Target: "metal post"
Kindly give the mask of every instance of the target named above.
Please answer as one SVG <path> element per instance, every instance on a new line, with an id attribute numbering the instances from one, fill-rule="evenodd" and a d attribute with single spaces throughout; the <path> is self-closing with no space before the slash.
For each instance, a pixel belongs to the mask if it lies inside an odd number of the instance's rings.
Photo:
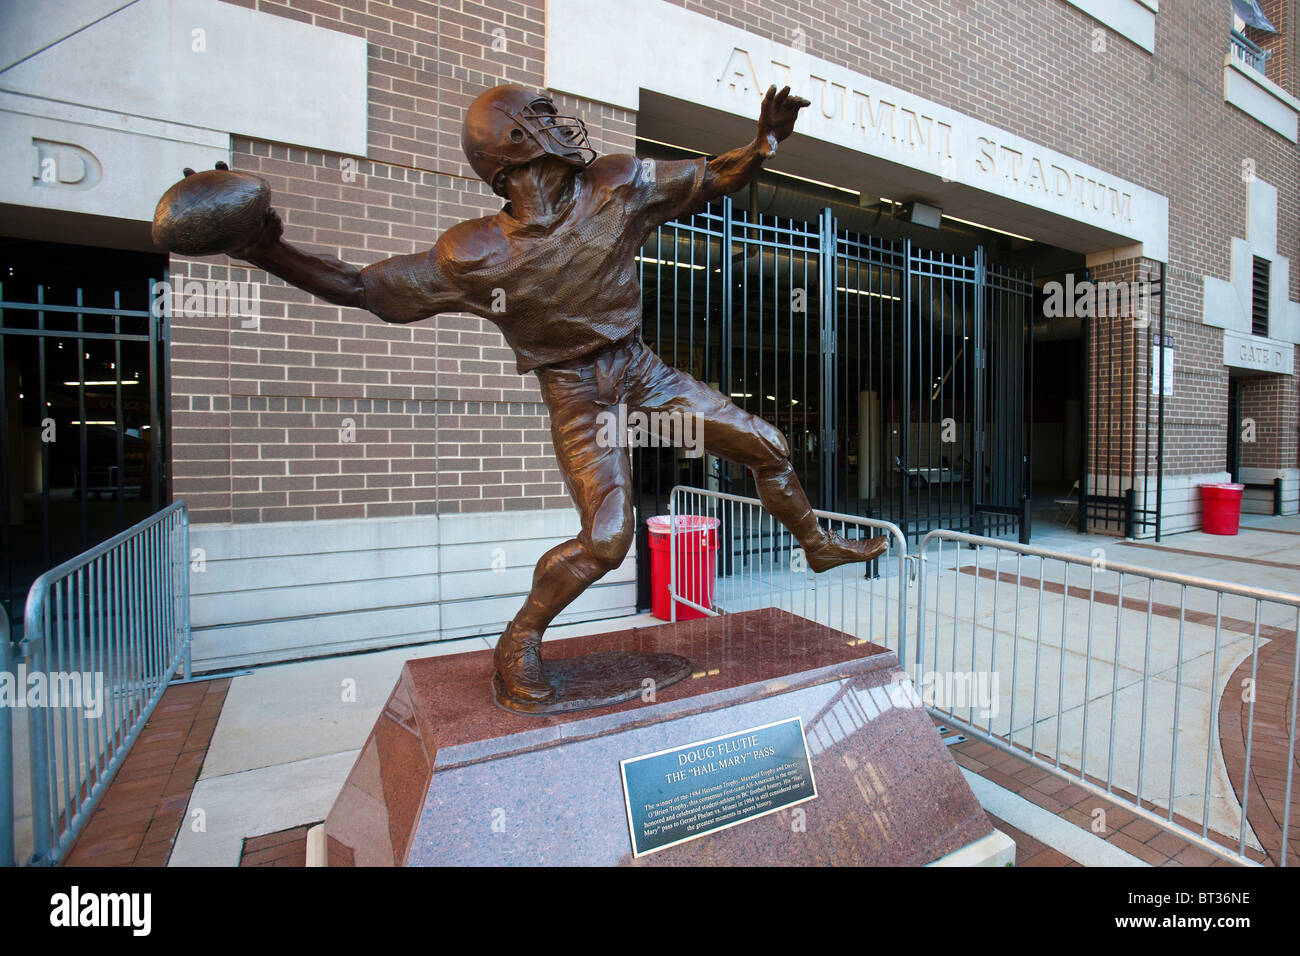
<path id="1" fill-rule="evenodd" d="M 1164 394 L 1165 349 L 1166 335 L 1166 296 L 1167 266 L 1161 262 L 1159 329 L 1160 340 L 1158 353 L 1159 373 L 1157 459 L 1157 477 L 1155 531 L 1155 541 L 1160 542 L 1161 536 L 1163 481 L 1165 407 Z"/>
<path id="2" fill-rule="evenodd" d="M 983 535 L 983 521 L 979 508 L 984 502 L 985 489 L 984 485 L 986 442 L 986 386 L 988 362 L 985 301 L 986 279 L 984 246 L 980 245 L 974 251 L 975 276 L 974 297 L 974 345 L 972 367 L 975 380 L 975 412 L 972 423 L 973 457 L 974 463 L 971 487 L 971 532 L 977 535 Z"/>
<path id="3" fill-rule="evenodd" d="M 1124 515 L 1125 537 L 1131 539 L 1136 538 L 1136 490 L 1131 484 L 1124 494 Z"/>
<path id="4" fill-rule="evenodd" d="M 912 340 L 911 329 L 912 315 L 913 253 L 910 238 L 904 240 L 904 277 L 902 294 L 903 354 L 903 398 L 901 416 L 899 459 L 903 466 L 901 481 L 901 513 L 896 521 L 902 528 L 905 536 L 911 534 L 913 529 L 910 512 L 910 482 L 909 471 L 912 462 L 910 451 L 912 404 Z"/>
<path id="5" fill-rule="evenodd" d="M 838 510 L 836 472 L 839 422 L 835 420 L 836 402 L 836 354 L 838 339 L 838 323 L 836 293 L 836 247 L 835 220 L 831 209 L 827 206 L 822 213 L 820 227 L 820 300 L 821 368 L 822 378 L 821 401 L 822 409 L 819 490 L 822 507 L 829 510 Z"/>
<path id="6" fill-rule="evenodd" d="M 1080 534 L 1086 534 L 1088 530 L 1088 503 L 1091 437 L 1090 432 L 1093 421 L 1091 410 L 1091 375 L 1093 366 L 1090 336 L 1090 319 L 1086 317 L 1080 319 L 1081 331 L 1081 343 L 1080 358 L 1082 366 L 1082 375 L 1083 395 L 1080 414 L 1081 420 L 1080 434 L 1081 440 L 1078 494 L 1075 516 L 1076 531 Z"/>
<path id="7" fill-rule="evenodd" d="M 1033 398 L 1034 390 L 1033 335 L 1034 319 L 1031 296 L 1026 301 L 1027 316 L 1025 320 L 1027 343 L 1024 347 L 1022 362 L 1025 369 L 1026 387 L 1022 394 L 1021 417 L 1021 427 L 1025 445 L 1025 453 L 1023 457 L 1024 509 L 1021 526 L 1020 544 L 1028 544 L 1032 536 L 1032 508 L 1033 486 L 1032 472 L 1033 440 Z M 1033 274 L 1031 269 L 1029 280 L 1032 286 Z"/>
<path id="8" fill-rule="evenodd" d="M 1276 477 L 1273 482 L 1273 516 L 1282 516 L 1283 512 L 1283 479 L 1280 477 Z"/>
<path id="9" fill-rule="evenodd" d="M 181 561 L 179 570 L 181 582 L 181 629 L 180 638 L 184 643 L 184 680 L 192 680 L 190 600 L 191 596 L 190 571 L 190 524 L 188 510 L 183 508 L 180 512 L 181 534 Z"/>
<path id="10" fill-rule="evenodd" d="M 0 706 L 0 867 L 11 867 L 15 865 L 14 798 L 12 707 Z M 14 655 L 10 637 L 9 615 L 7 609 L 0 609 L 0 657 L 0 673 L 12 673 Z M 16 680 L 14 692 L 18 692 Z"/>
<path id="11" fill-rule="evenodd" d="M 52 847 L 49 741 L 44 709 L 29 710 L 29 756 L 31 782 L 33 846 L 32 863 L 44 862 Z M 26 610 L 23 644 L 32 646 L 30 651 L 19 658 L 27 663 L 29 673 L 42 671 L 44 667 L 48 611 L 44 594 L 34 603 L 29 600 Z"/>
<path id="12" fill-rule="evenodd" d="M 677 622 L 677 592 L 676 588 L 677 576 L 676 558 L 677 554 L 677 516 L 676 489 L 672 489 L 669 496 L 669 534 L 670 572 L 668 585 L 669 595 L 669 621 L 673 623 Z"/>

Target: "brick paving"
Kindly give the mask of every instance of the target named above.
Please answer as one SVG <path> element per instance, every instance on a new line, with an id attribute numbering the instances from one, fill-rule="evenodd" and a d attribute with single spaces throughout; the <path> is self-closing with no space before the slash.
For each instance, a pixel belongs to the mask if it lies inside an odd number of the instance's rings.
<path id="1" fill-rule="evenodd" d="M 239 867 L 306 867 L 307 832 L 317 824 L 306 824 L 284 830 L 244 839 Z"/>
<path id="2" fill-rule="evenodd" d="M 1023 757 L 1007 753 L 975 738 L 950 746 L 958 765 L 974 772 L 1152 865 L 1161 866 L 1229 866 L 1233 865 L 1141 818 L 1120 803 L 1102 798 L 1033 764 Z M 1025 844 L 1034 866 L 1067 865 L 1050 856 L 1039 857 L 1041 844 Z M 1211 831 L 1210 837 L 1223 846 L 1235 846 L 1235 841 Z M 1028 865 L 1021 859 L 1021 838 L 1005 830 L 1017 841 L 1017 865 Z M 1200 825 L 1175 813 L 1175 821 L 1195 829 Z M 1160 811 L 1152 802 L 1143 800 L 1144 808 Z M 1256 860 L 1263 861 L 1263 854 L 1248 851 Z M 1122 798 L 1132 796 L 1117 790 L 1116 795 Z M 1104 816 L 1098 816 L 1096 810 L 1104 810 Z"/>
<path id="3" fill-rule="evenodd" d="M 1293 680 L 1295 661 L 1295 640 L 1261 641 L 1255 675 L 1254 714 L 1254 732 L 1250 742 L 1250 787 L 1246 805 L 1249 823 L 1273 864 L 1281 865 L 1282 825 L 1285 809 L 1285 792 L 1292 709 L 1295 705 Z M 1243 784 L 1250 711 L 1250 695 L 1242 692 L 1251 678 L 1252 657 L 1248 656 L 1233 673 L 1220 700 L 1219 733 L 1224 760 L 1239 802 L 1243 799 Z M 1300 800 L 1293 799 L 1288 837 L 1287 864 L 1300 865 Z M 1292 757 L 1293 786 L 1300 781 L 1300 747 Z"/>
<path id="4" fill-rule="evenodd" d="M 1050 847 L 1011 824 L 992 814 L 988 814 L 991 823 L 1002 832 L 1013 839 L 1016 846 L 1015 866 L 1020 867 L 1069 866 L 1077 867 L 1084 865 Z"/>
<path id="5" fill-rule="evenodd" d="M 229 678 L 169 686 L 119 769 L 84 830 L 63 861 L 65 866 L 165 866 L 209 745 L 230 683 Z"/>

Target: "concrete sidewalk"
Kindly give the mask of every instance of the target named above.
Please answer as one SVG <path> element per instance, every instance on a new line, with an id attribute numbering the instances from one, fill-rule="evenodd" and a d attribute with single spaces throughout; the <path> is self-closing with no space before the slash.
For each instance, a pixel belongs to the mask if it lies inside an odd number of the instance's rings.
<path id="1" fill-rule="evenodd" d="M 266 667 L 233 679 L 185 818 L 189 822 L 201 816 L 205 829 L 182 826 L 168 865 L 238 865 L 244 840 L 324 819 L 407 659 L 490 648 L 491 639 L 471 639 Z M 1211 536 L 1198 532 L 1167 536 L 1159 545 L 1043 528 L 1033 544 L 1091 558 L 1102 548 L 1104 560 L 1300 593 L 1300 518 L 1245 517 L 1238 537 Z M 1178 620 L 1156 617 L 1151 642 L 1159 674 L 1178 672 L 1181 680 L 1195 679 L 1182 695 L 1180 760 L 1176 777 L 1178 792 L 1199 790 L 1210 757 L 1212 826 L 1228 833 L 1241 811 L 1217 741 L 1204 736 L 1219 702 L 1210 698 L 1211 684 L 1221 690 L 1251 649 L 1251 636 L 1233 633 L 1214 673 L 1205 658 L 1205 624 L 1185 624 L 1182 655 L 1178 655 Z M 1142 654 L 1151 655 L 1140 638 L 1119 647 L 1119 674 L 1115 674 L 1115 642 L 1096 642 L 1089 653 L 1073 645 L 1087 624 L 1071 609 L 1066 630 L 1064 684 L 1053 684 L 1050 692 L 1082 693 L 1085 680 L 1091 681 L 1090 711 L 1108 717 L 1089 726 L 1088 771 L 1112 774 L 1121 783 L 1136 775 L 1137 755 L 1133 748 L 1110 755 L 1100 734 L 1120 719 L 1132 721 L 1135 707 L 1166 708 L 1172 699 L 1167 678 L 1157 693 L 1143 695 Z M 994 732 L 1010 731 L 1011 661 L 1026 660 L 1006 621 L 1009 610 L 1004 604 L 994 619 L 991 607 L 979 609 L 978 625 L 998 634 L 984 652 L 1000 657 L 1005 701 L 993 725 Z M 870 588 L 877 604 L 861 604 L 860 633 L 884 633 L 883 606 L 896 591 L 896 578 L 872 582 L 844 576 L 822 588 L 823 602 L 839 589 Z M 1033 696 L 1016 687 L 1017 743 L 1036 729 L 1039 752 L 1054 753 L 1055 719 L 1027 723 Z M 1170 754 L 1146 753 L 1146 799 L 1169 801 Z M 555 628 L 547 639 L 662 623 L 648 615 Z M 1063 722 L 1062 739 L 1081 738 L 1081 712 L 1071 712 Z M 939 667 L 992 667 L 977 654 L 969 660 L 939 658 Z M 1061 621 L 1063 595 L 1044 599 L 1044 613 Z M 1295 616 L 1262 622 L 1275 628 L 1295 628 Z M 1079 759 L 1078 744 L 1062 744 L 1062 760 Z M 915 589 L 909 592 L 909 630 L 915 626 Z M 1146 591 L 1124 591 L 1125 607 L 1133 596 L 1146 602 Z M 1107 710 L 1112 690 L 1119 702 L 1115 717 Z M 1061 669 L 1059 640 L 1053 663 L 1042 670 Z M 1004 559 L 996 569 L 1004 575 L 1013 569 Z M 1072 595 L 1084 576 L 1070 580 Z M 952 620 L 941 612 L 938 618 L 952 628 Z M 894 611 L 889 630 L 898 627 Z"/>

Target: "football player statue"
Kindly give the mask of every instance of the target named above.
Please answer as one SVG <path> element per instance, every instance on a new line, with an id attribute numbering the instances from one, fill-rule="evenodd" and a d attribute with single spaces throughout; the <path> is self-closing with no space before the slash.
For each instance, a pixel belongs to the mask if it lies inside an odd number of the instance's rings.
<path id="1" fill-rule="evenodd" d="M 581 120 L 558 113 L 549 96 L 515 85 L 500 85 L 478 96 L 465 113 L 462 147 L 473 169 L 506 203 L 497 213 L 455 225 L 427 252 L 396 256 L 361 269 L 285 244 L 279 219 L 269 207 L 254 239 L 231 253 L 331 303 L 368 310 L 389 323 L 412 323 L 445 312 L 468 312 L 494 322 L 516 354 L 519 373 L 534 372 L 550 416 L 555 455 L 582 522 L 579 535 L 549 550 L 536 565 L 530 593 L 494 649 L 498 701 L 521 710 L 544 710 L 556 695 L 539 652 L 544 630 L 561 611 L 598 579 L 622 563 L 634 539 L 633 492 L 629 450 L 599 440 L 601 411 L 623 404 L 652 422 L 693 415 L 707 453 L 751 469 L 762 503 L 796 538 L 814 572 L 872 559 L 887 550 L 886 538 L 848 539 L 819 525 L 788 456 L 791 450 L 778 427 L 736 406 L 720 392 L 665 364 L 641 339 L 642 301 L 636 258 L 653 229 L 746 185 L 792 131 L 805 99 L 771 87 L 763 98 L 755 140 L 716 157 L 667 162 L 612 154 L 597 159 Z"/>

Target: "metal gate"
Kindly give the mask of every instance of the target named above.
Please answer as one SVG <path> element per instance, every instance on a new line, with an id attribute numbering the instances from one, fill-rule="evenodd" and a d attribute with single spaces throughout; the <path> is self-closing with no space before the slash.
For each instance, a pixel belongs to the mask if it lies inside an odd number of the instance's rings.
<path id="1" fill-rule="evenodd" d="M 153 280 L 142 275 L 136 282 L 112 284 L 113 252 L 94 250 L 108 276 L 73 284 L 43 281 L 56 273 L 53 263 L 38 273 L 32 265 L 35 259 L 13 242 L 4 276 L 0 276 L 0 395 L 4 396 L 0 431 L 0 549 L 4 557 L 0 581 L 4 606 L 18 631 L 23 597 L 37 575 L 157 511 L 165 502 L 166 361 L 163 318 L 153 315 Z M 39 253 L 77 247 L 40 246 Z M 36 277 L 24 282 L 25 267 Z"/>
<path id="2" fill-rule="evenodd" d="M 831 391 L 836 424 L 843 436 L 835 510 L 893 521 L 911 538 L 939 528 L 1029 537 L 1028 430 L 1025 420 L 1026 397 L 1031 388 L 1033 279 L 1004 268 L 986 265 L 982 248 L 967 256 L 920 250 L 908 240 L 894 243 L 843 233 L 836 235 L 835 386 Z"/>
<path id="3" fill-rule="evenodd" d="M 964 255 L 924 250 L 906 239 L 888 240 L 841 231 L 829 206 L 813 223 L 746 212 L 725 198 L 703 212 L 663 226 L 650 236 L 640 255 L 645 340 L 664 360 L 729 395 L 737 405 L 781 427 L 791 448 L 791 459 L 814 507 L 896 523 L 913 540 L 938 527 L 984 534 L 1013 534 L 1028 541 L 1028 429 L 1024 414 L 1029 391 L 1033 297 L 1032 276 L 987 263 L 982 247 Z M 667 512 L 669 490 L 678 483 L 752 498 L 757 493 L 747 469 L 669 449 L 641 448 L 634 455 L 640 553 L 646 554 L 645 518 Z M 640 574 L 641 605 L 649 605 L 648 574 Z"/>
<path id="4" fill-rule="evenodd" d="M 1159 540 L 1163 478 L 1165 395 L 1172 395 L 1173 340 L 1166 330 L 1163 264 L 1157 274 L 1144 273 L 1131 283 L 1096 282 L 1096 313 L 1082 317 L 1085 397 L 1081 405 L 1083 446 L 1079 483 L 1078 530 L 1082 533 L 1108 532 L 1131 538 L 1151 533 Z M 1133 286 L 1133 294 L 1124 296 L 1118 309 L 1107 287 Z M 1229 448 L 1228 457 L 1230 465 L 1235 453 Z"/>

